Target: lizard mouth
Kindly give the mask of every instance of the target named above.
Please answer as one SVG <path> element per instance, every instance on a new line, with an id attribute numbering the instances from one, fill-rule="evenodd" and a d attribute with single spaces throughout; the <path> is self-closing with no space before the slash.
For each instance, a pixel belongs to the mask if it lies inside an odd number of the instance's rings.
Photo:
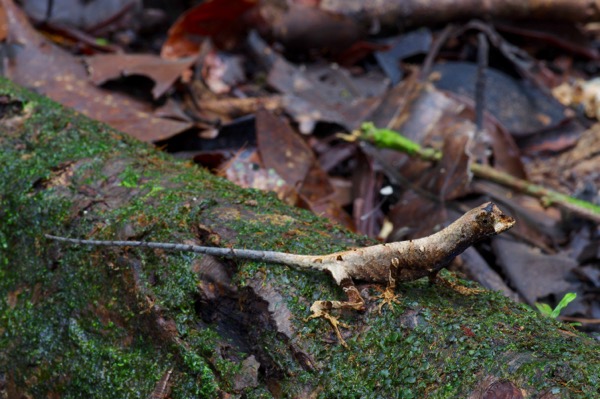
<path id="1" fill-rule="evenodd" d="M 502 215 L 495 223 L 494 225 L 494 229 L 497 234 L 499 234 L 509 229 L 515 224 L 515 220 L 511 217 L 506 215 Z"/>

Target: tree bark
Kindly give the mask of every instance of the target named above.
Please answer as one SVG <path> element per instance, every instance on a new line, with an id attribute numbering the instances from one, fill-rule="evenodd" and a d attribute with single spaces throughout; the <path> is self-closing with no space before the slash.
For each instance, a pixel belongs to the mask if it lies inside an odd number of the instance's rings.
<path id="1" fill-rule="evenodd" d="M 341 331 L 350 348 L 341 347 L 329 325 L 321 320 L 304 321 L 312 301 L 344 297 L 328 276 L 269 264 L 229 261 L 186 253 L 168 253 L 160 250 L 71 246 L 44 240 L 45 233 L 81 238 L 160 241 L 271 250 L 307 254 L 327 253 L 373 243 L 304 211 L 285 206 L 272 195 L 239 188 L 189 164 L 179 162 L 109 128 L 2 80 L 0 84 L 0 323 L 0 391 L 6 397 L 95 397 L 140 398 L 290 397 L 477 398 L 508 390 L 518 397 L 583 397 L 597 393 L 600 358 L 597 343 L 567 327 L 492 292 L 467 297 L 420 280 L 399 287 L 402 297 L 396 310 L 378 314 L 374 285 L 358 285 L 369 303 L 366 313 L 342 313 L 340 317 L 349 327 Z"/>
<path id="2" fill-rule="evenodd" d="M 533 20 L 571 22 L 582 23 L 596 21 L 600 18 L 600 2 L 596 0 L 497 0 L 488 2 L 479 0 L 393 0 L 364 2 L 359 0 L 330 0 L 321 4 L 320 9 L 337 14 L 346 14 L 367 28 L 376 20 L 383 29 L 423 26 L 475 18 L 492 21 L 505 19 L 518 20 Z"/>

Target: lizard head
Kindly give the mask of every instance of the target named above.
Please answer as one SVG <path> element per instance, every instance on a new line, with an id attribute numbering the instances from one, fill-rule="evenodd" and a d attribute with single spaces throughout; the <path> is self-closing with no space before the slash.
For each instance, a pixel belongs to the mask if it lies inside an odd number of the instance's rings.
<path id="1" fill-rule="evenodd" d="M 505 214 L 491 201 L 471 210 L 469 213 L 473 212 L 476 224 L 485 236 L 489 236 L 499 234 L 511 228 L 515 224 L 515 220 L 511 217 Z"/>

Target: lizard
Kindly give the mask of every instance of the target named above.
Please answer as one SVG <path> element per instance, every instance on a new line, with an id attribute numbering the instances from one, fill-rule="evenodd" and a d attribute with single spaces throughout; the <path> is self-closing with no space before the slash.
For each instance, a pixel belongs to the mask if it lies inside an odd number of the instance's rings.
<path id="1" fill-rule="evenodd" d="M 314 302 L 310 308 L 311 314 L 307 319 L 324 318 L 330 323 L 340 343 L 347 348 L 338 326 L 347 327 L 329 312 L 334 309 L 351 309 L 359 311 L 365 310 L 365 302 L 353 281 L 387 284 L 383 294 L 378 297 L 383 300 L 379 306 L 380 313 L 383 306 L 397 302 L 395 291 L 397 282 L 407 282 L 427 277 L 431 283 L 440 283 L 449 285 L 461 293 L 468 294 L 469 289 L 465 287 L 458 287 L 440 278 L 437 274 L 458 255 L 473 244 L 485 238 L 499 234 L 511 228 L 516 223 L 513 218 L 505 214 L 492 202 L 487 202 L 467 212 L 447 227 L 431 235 L 421 238 L 380 244 L 322 255 L 301 255 L 282 252 L 216 247 L 171 243 L 144 241 L 109 241 L 80 239 L 63 237 L 46 234 L 47 239 L 81 245 L 154 248 L 163 250 L 192 252 L 231 259 L 241 259 L 280 264 L 302 269 L 311 269 L 329 273 L 346 294 L 346 300 L 319 300 Z"/>

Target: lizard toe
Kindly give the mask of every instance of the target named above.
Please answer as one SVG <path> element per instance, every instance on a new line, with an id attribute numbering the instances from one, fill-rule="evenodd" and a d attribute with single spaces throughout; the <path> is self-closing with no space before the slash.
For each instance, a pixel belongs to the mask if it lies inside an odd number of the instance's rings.
<path id="1" fill-rule="evenodd" d="M 394 291 L 389 289 L 385 289 L 381 295 L 376 296 L 376 299 L 380 299 L 381 301 L 379 305 L 378 306 L 378 312 L 380 315 L 385 305 L 388 305 L 393 312 L 394 310 L 393 304 L 398 304 L 400 303 L 398 299 L 401 296 L 396 294 L 395 293 Z"/>
<path id="2" fill-rule="evenodd" d="M 327 320 L 331 325 L 341 345 L 347 348 L 349 347 L 343 338 L 339 329 L 339 327 L 348 328 L 350 327 L 346 324 L 341 322 L 336 317 L 331 315 L 328 311 L 327 301 L 316 301 L 311 307 L 312 314 L 305 319 L 305 323 L 306 322 L 312 319 L 318 318 L 322 318 Z"/>

